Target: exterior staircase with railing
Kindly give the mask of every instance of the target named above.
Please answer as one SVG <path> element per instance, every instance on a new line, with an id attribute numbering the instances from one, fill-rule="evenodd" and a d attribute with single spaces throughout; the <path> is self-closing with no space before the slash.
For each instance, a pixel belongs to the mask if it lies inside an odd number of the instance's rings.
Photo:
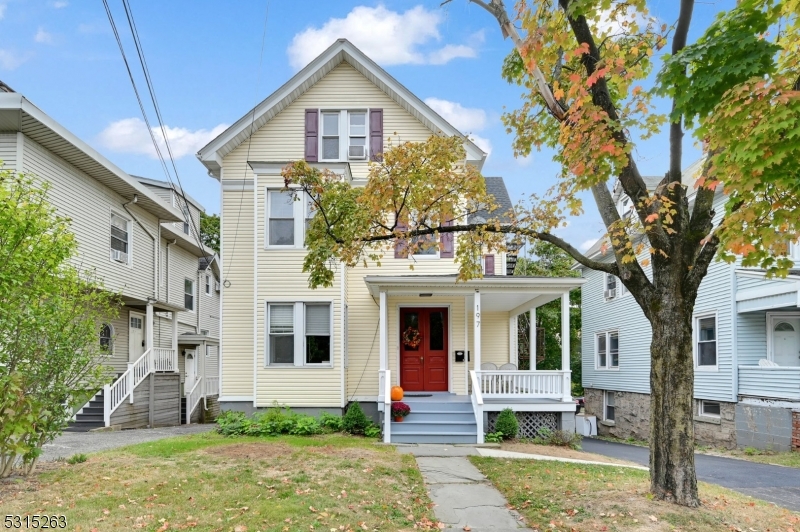
<path id="1" fill-rule="evenodd" d="M 400 422 L 391 421 L 391 443 L 432 443 L 455 444 L 477 444 L 477 426 L 473 407 L 468 397 L 447 393 L 434 393 L 427 397 L 405 396 L 402 401 L 410 406 L 412 412 Z"/>

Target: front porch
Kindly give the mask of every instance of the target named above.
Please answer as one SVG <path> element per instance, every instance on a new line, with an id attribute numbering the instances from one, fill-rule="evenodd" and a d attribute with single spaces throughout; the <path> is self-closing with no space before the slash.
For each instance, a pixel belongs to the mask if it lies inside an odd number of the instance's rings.
<path id="1" fill-rule="evenodd" d="M 509 277 L 492 276 L 458 283 L 455 276 L 440 276 L 369 276 L 364 279 L 372 295 L 379 303 L 379 375 L 378 408 L 383 414 L 384 442 L 401 442 L 482 443 L 492 414 L 509 407 L 521 416 L 531 416 L 523 413 L 547 413 L 547 419 L 558 419 L 558 428 L 568 428 L 574 424 L 575 407 L 571 393 L 569 326 L 569 292 L 585 282 L 579 278 Z M 535 324 L 536 308 L 555 300 L 561 300 L 561 370 L 544 371 L 536 369 L 536 327 L 531 327 L 531 370 L 518 370 L 517 317 L 527 311 Z M 410 391 L 403 400 L 412 407 L 412 415 L 401 424 L 390 419 L 392 385 L 407 385 L 410 376 L 414 377 Z M 435 309 L 443 316 L 431 321 L 437 323 L 447 320 L 441 327 L 442 331 L 424 335 L 432 325 L 418 324 L 419 333 L 409 315 L 426 307 Z M 446 371 L 448 376 L 447 394 L 440 388 L 418 388 L 428 380 L 415 378 L 418 373 Z M 396 351 L 390 358 L 390 336 Z M 401 338 L 401 328 L 407 335 Z"/>

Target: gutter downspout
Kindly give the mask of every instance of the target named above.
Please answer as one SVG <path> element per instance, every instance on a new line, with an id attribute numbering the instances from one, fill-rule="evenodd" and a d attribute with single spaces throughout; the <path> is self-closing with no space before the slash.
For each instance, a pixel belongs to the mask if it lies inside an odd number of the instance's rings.
<path id="1" fill-rule="evenodd" d="M 169 302 L 170 294 L 170 285 L 169 281 L 170 271 L 169 267 L 170 265 L 170 246 L 177 243 L 177 239 L 173 239 L 172 241 L 167 241 L 166 248 L 166 262 L 165 266 L 166 286 L 166 301 Z"/>
<path id="2" fill-rule="evenodd" d="M 152 296 L 157 299 L 158 281 L 157 258 L 158 241 L 155 237 L 128 208 L 129 205 L 138 203 L 138 194 L 134 194 L 131 201 L 122 204 L 123 208 L 131 217 L 144 231 L 151 239 L 153 241 L 154 251 L 153 259 L 154 263 L 153 280 L 153 291 Z M 159 222 L 157 218 L 157 226 Z"/>

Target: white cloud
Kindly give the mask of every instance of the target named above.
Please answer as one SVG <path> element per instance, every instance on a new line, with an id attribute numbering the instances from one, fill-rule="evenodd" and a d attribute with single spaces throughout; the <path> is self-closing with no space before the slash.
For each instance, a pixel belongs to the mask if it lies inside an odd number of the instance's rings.
<path id="1" fill-rule="evenodd" d="M 596 17 L 590 18 L 589 23 L 594 27 L 598 37 L 607 36 L 611 36 L 615 38 L 619 35 L 630 33 L 630 24 L 635 22 L 642 31 L 649 25 L 653 25 L 657 22 L 656 18 L 649 16 L 645 16 L 638 12 L 632 6 L 620 3 L 617 7 L 613 7 L 599 12 Z"/>
<path id="2" fill-rule="evenodd" d="M 0 3 L 0 20 L 4 18 L 7 6 L 5 3 Z"/>
<path id="3" fill-rule="evenodd" d="M 7 70 L 14 70 L 28 60 L 33 55 L 30 53 L 21 54 L 12 52 L 4 49 L 0 49 L 0 69 Z"/>
<path id="4" fill-rule="evenodd" d="M 116 152 L 142 154 L 154 159 L 158 158 L 156 152 L 144 121 L 138 118 L 128 118 L 113 122 L 99 134 L 98 139 L 101 145 Z M 227 128 L 227 124 L 221 124 L 209 130 L 203 129 L 192 131 L 186 128 L 165 126 L 173 156 L 177 159 L 196 152 L 208 142 L 217 136 Z M 166 148 L 160 128 L 154 127 L 153 131 L 163 156 L 168 157 Z"/>
<path id="5" fill-rule="evenodd" d="M 295 35 L 287 50 L 291 65 L 296 69 L 304 67 L 337 39 L 345 37 L 377 63 L 384 65 L 407 64 L 443 64 L 455 58 L 475 57 L 477 53 L 472 45 L 446 45 L 431 52 L 421 51 L 420 46 L 442 39 L 437 27 L 443 21 L 441 12 L 437 10 L 430 11 L 421 6 L 417 6 L 402 13 L 391 11 L 381 4 L 376 7 L 357 6 L 344 18 L 331 18 L 319 28 L 311 27 Z M 482 32 L 472 35 L 471 41 L 482 40 Z"/>
<path id="6" fill-rule="evenodd" d="M 425 98 L 425 103 L 429 106 L 457 129 L 463 132 L 468 132 L 483 129 L 486 124 L 487 116 L 484 110 L 477 108 L 465 108 L 459 103 L 433 97 Z"/>
<path id="7" fill-rule="evenodd" d="M 490 140 L 486 138 L 470 133 L 468 136 L 477 146 L 489 155 L 492 151 L 492 144 Z"/>
<path id="8" fill-rule="evenodd" d="M 35 42 L 45 44 L 51 44 L 54 42 L 53 35 L 47 32 L 43 27 L 39 27 L 34 37 Z"/>
<path id="9" fill-rule="evenodd" d="M 579 245 L 579 250 L 581 251 L 585 251 L 592 247 L 598 240 L 597 238 L 593 238 L 595 239 L 590 239 L 585 241 Z"/>
<path id="10" fill-rule="evenodd" d="M 518 165 L 523 167 L 527 167 L 528 166 L 534 161 L 534 156 L 532 152 L 528 155 L 523 157 L 516 157 L 515 159 Z"/>
<path id="11" fill-rule="evenodd" d="M 61 9 L 66 7 L 70 4 L 66 1 L 62 0 L 57 0 L 52 3 L 53 7 L 57 9 Z"/>

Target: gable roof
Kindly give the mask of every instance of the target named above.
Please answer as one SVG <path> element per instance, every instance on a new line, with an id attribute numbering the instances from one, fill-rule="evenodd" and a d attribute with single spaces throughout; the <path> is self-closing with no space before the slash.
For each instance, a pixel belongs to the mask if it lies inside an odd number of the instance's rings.
<path id="1" fill-rule="evenodd" d="M 131 175 L 142 184 L 148 187 L 158 188 L 173 191 L 177 193 L 183 197 L 193 205 L 200 211 L 205 212 L 205 207 L 183 190 L 176 184 L 171 183 L 164 181 L 131 174 Z"/>
<path id="2" fill-rule="evenodd" d="M 163 221 L 182 221 L 182 214 L 172 206 L 167 204 L 153 192 L 115 165 L 36 106 L 21 94 L 3 89 L 0 93 L 0 132 L 20 132 L 29 138 L 115 192 L 127 200 L 131 200 L 136 197 L 138 206 L 158 216 Z"/>
<path id="3" fill-rule="evenodd" d="M 394 78 L 346 39 L 339 39 L 282 86 L 204 147 L 197 153 L 197 157 L 209 171 L 209 175 L 219 180 L 222 160 L 228 154 L 241 144 L 255 131 L 259 129 L 298 98 L 343 61 L 349 64 L 384 92 L 399 105 L 434 132 L 440 131 L 449 136 L 456 135 L 464 139 L 468 162 L 475 165 L 480 170 L 486 158 L 487 154 Z"/>

